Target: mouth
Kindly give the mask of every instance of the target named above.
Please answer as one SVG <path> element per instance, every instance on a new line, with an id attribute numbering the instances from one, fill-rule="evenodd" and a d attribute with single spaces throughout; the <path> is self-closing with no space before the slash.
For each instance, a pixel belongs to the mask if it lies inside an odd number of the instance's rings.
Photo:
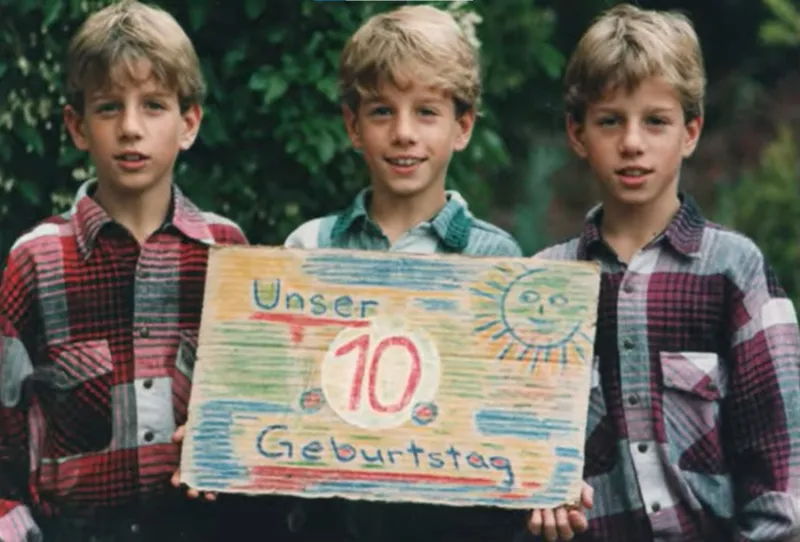
<path id="1" fill-rule="evenodd" d="M 408 168 L 413 167 L 426 161 L 428 158 L 405 156 L 400 156 L 396 157 L 386 157 L 385 161 L 394 167 L 403 168 Z"/>
<path id="2" fill-rule="evenodd" d="M 654 170 L 649 168 L 637 167 L 627 167 L 615 170 L 615 174 L 619 176 L 633 178 L 643 177 L 653 172 Z"/>
<path id="3" fill-rule="evenodd" d="M 541 319 L 530 317 L 528 317 L 528 321 L 536 327 L 539 331 L 546 332 L 551 331 L 554 327 L 554 323 L 549 320 Z"/>
<path id="4" fill-rule="evenodd" d="M 148 159 L 149 157 L 141 153 L 135 152 L 127 152 L 114 155 L 114 159 L 121 162 L 130 163 L 135 163 L 142 162 Z"/>

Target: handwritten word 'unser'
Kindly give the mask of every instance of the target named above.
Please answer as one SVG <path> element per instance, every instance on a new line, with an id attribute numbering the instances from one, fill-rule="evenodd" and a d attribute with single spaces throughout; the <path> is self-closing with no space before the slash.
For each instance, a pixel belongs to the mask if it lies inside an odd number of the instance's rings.
<path id="1" fill-rule="evenodd" d="M 395 466 L 406 469 L 410 467 L 460 471 L 467 468 L 501 472 L 506 475 L 499 485 L 513 488 L 515 478 L 511 462 L 508 458 L 501 456 L 493 456 L 487 457 L 476 451 L 462 451 L 451 445 L 443 451 L 426 451 L 412 440 L 406 449 L 359 448 L 330 437 L 328 448 L 319 440 L 312 440 L 300 445 L 289 440 L 274 440 L 275 433 L 289 431 L 288 425 L 269 425 L 259 433 L 256 445 L 258 451 L 263 457 L 274 460 L 295 460 L 301 458 L 306 461 L 327 463 L 331 462 L 350 463 L 360 457 L 364 464 L 371 465 Z"/>
<path id="2" fill-rule="evenodd" d="M 362 319 L 372 315 L 379 304 L 376 300 L 369 299 L 359 300 L 347 295 L 343 295 L 332 297 L 321 294 L 312 294 L 307 297 L 298 292 L 285 291 L 281 279 L 276 279 L 267 283 L 255 279 L 252 284 L 253 302 L 259 310 L 270 311 L 283 311 L 308 314 L 320 317 L 332 317 Z"/>

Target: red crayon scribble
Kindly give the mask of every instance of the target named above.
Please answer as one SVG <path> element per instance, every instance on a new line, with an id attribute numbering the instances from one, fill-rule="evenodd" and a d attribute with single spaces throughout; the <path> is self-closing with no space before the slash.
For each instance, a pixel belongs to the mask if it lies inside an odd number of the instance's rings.
<path id="1" fill-rule="evenodd" d="M 312 316 L 295 314 L 264 312 L 259 312 L 251 314 L 250 320 L 284 323 L 290 326 L 291 339 L 294 344 L 299 344 L 303 340 L 305 328 L 309 327 L 330 326 L 338 326 L 358 328 L 369 326 L 369 320 L 352 320 L 333 318 L 320 318 Z"/>

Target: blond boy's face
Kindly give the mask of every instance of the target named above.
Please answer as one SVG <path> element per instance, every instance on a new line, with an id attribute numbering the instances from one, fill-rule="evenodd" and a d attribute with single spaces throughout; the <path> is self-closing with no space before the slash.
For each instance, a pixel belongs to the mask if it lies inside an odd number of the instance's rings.
<path id="1" fill-rule="evenodd" d="M 469 111 L 457 117 L 453 98 L 447 93 L 413 83 L 400 87 L 387 83 L 380 86 L 374 98 L 362 100 L 355 113 L 345 106 L 343 110 L 347 130 L 354 147 L 361 150 L 370 172 L 373 190 L 397 197 L 409 198 L 430 195 L 434 197 L 443 191 L 448 166 L 453 152 L 463 150 L 469 142 L 475 117 L 474 112 Z"/>
<path id="2" fill-rule="evenodd" d="M 567 133 L 572 147 L 579 156 L 587 161 L 599 183 L 605 202 L 635 205 L 674 205 L 682 160 L 691 155 L 695 148 L 701 131 L 702 119 L 696 118 L 686 123 L 683 109 L 676 90 L 661 78 L 651 78 L 644 81 L 630 93 L 622 89 L 609 92 L 600 100 L 589 105 L 583 123 L 567 118 Z"/>
<path id="3" fill-rule="evenodd" d="M 131 77 L 125 77 L 124 72 L 112 74 L 113 85 L 88 92 L 85 97 L 83 115 L 67 105 L 64 113 L 66 126 L 77 149 L 88 151 L 96 168 L 100 186 L 115 193 L 140 194 L 172 182 L 173 168 L 178 152 L 190 148 L 196 138 L 202 114 L 199 106 L 190 107 L 187 111 L 181 112 L 177 92 L 162 87 L 152 76 L 149 61 L 138 61 Z"/>

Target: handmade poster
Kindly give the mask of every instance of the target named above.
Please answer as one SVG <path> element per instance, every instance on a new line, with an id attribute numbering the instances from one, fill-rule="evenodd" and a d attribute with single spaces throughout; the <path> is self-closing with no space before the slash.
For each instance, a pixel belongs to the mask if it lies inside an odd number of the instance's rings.
<path id="1" fill-rule="evenodd" d="M 204 306 L 181 469 L 183 483 L 200 490 L 248 494 L 278 494 L 313 498 L 342 497 L 350 499 L 516 508 L 550 507 L 579 500 L 600 271 L 594 264 L 517 258 L 488 258 L 331 250 L 306 251 L 264 247 L 224 247 L 211 250 Z"/>

